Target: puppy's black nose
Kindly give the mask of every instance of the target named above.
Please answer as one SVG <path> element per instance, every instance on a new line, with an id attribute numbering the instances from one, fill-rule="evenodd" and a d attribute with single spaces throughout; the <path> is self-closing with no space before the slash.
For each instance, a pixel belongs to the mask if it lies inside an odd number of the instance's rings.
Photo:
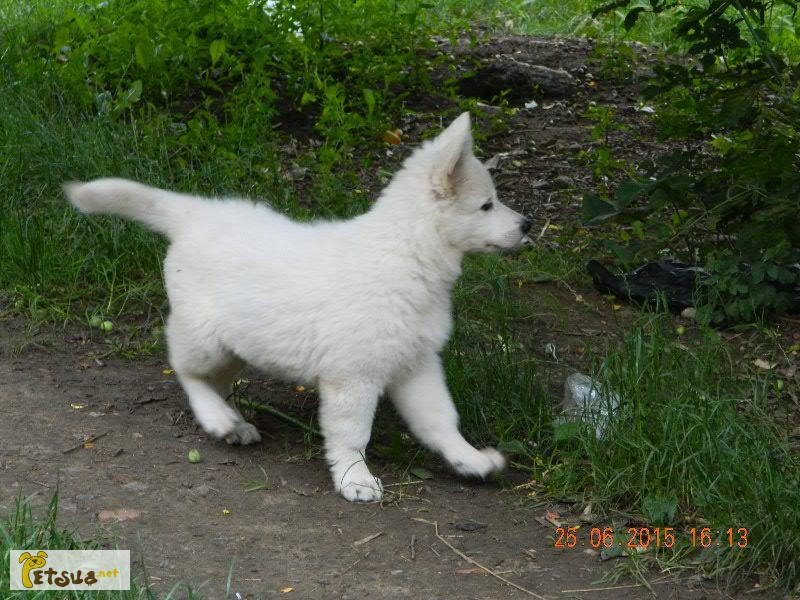
<path id="1" fill-rule="evenodd" d="M 531 222 L 528 218 L 524 218 L 521 223 L 520 225 L 521 231 L 522 229 L 523 234 L 527 234 L 531 228 Z"/>

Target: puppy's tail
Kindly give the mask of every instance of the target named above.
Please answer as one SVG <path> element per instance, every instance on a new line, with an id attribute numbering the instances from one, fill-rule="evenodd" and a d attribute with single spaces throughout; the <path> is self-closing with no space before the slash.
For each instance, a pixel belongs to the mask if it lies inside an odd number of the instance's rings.
<path id="1" fill-rule="evenodd" d="M 172 239 L 180 228 L 204 203 L 201 199 L 190 196 L 158 189 L 128 180 L 116 178 L 103 178 L 86 183 L 70 182 L 63 185 L 63 189 L 72 204 L 83 213 L 113 214 L 133 219 Z"/>

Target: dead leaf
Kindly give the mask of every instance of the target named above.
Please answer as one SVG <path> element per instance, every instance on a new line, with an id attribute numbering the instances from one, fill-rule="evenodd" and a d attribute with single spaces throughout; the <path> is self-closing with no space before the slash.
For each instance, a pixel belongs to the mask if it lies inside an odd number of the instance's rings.
<path id="1" fill-rule="evenodd" d="M 293 587 L 283 587 L 285 588 L 281 588 L 280 591 L 282 593 L 289 593 L 293 591 Z"/>
<path id="2" fill-rule="evenodd" d="M 596 517 L 592 511 L 592 505 L 590 502 L 585 508 L 580 515 L 579 520 L 584 523 L 591 523 L 595 521 Z"/>
<path id="3" fill-rule="evenodd" d="M 114 510 L 104 510 L 99 512 L 98 515 L 100 522 L 104 524 L 110 522 L 120 522 L 134 520 L 141 516 L 141 512 L 133 509 L 116 509 Z"/>
<path id="4" fill-rule="evenodd" d="M 535 549 L 531 548 L 527 549 L 524 549 L 523 552 L 526 556 L 532 560 L 537 560 L 537 554 Z"/>
<path id="5" fill-rule="evenodd" d="M 430 480 L 434 478 L 433 473 L 426 469 L 421 467 L 415 467 L 409 470 L 409 474 L 422 480 Z"/>
<path id="6" fill-rule="evenodd" d="M 489 528 L 487 524 L 475 521 L 467 520 L 463 521 L 457 521 L 452 524 L 457 529 L 462 531 L 471 532 Z"/>
<path id="7" fill-rule="evenodd" d="M 391 130 L 387 130 L 382 134 L 381 139 L 386 143 L 392 145 L 399 145 L 402 141 L 402 131 L 399 129 L 395 129 Z"/>
<path id="8" fill-rule="evenodd" d="M 561 517 L 557 512 L 553 511 L 548 511 L 545 516 L 545 520 L 553 525 L 557 527 L 561 527 L 562 525 L 561 520 L 560 522 Z"/>
<path id="9" fill-rule="evenodd" d="M 753 365 L 762 370 L 770 370 L 775 367 L 777 363 L 771 363 L 762 358 L 758 358 L 753 361 Z"/>

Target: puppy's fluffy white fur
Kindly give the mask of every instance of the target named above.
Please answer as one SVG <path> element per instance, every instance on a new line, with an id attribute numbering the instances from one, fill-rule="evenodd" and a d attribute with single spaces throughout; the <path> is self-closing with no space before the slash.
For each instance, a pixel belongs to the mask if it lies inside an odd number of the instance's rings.
<path id="1" fill-rule="evenodd" d="M 483 477 L 505 466 L 503 456 L 493 448 L 476 449 L 459 434 L 457 414 L 447 388 L 439 354 L 452 330 L 451 289 L 459 274 L 465 252 L 512 249 L 526 242 L 526 219 L 499 202 L 488 171 L 473 155 L 469 115 L 463 114 L 435 139 L 422 145 L 405 163 L 370 211 L 349 221 L 297 223 L 253 201 L 207 199 L 160 190 L 118 178 L 64 185 L 70 201 L 83 212 L 116 214 L 134 219 L 165 235 L 171 241 L 164 267 L 171 312 L 166 329 L 170 361 L 190 401 L 196 419 L 208 433 L 232 443 L 250 444 L 261 439 L 256 429 L 225 401 L 234 376 L 245 362 L 284 378 L 313 384 L 322 395 L 319 418 L 335 487 L 347 500 L 372 501 L 382 498 L 382 483 L 370 473 L 364 459 L 378 397 L 386 392 L 421 443 L 442 455 L 456 471 L 466 476 Z"/>

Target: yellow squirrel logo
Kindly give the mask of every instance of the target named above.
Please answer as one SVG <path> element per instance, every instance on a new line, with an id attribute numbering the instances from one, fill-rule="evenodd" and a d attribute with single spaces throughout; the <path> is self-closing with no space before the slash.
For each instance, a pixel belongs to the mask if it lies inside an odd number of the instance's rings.
<path id="1" fill-rule="evenodd" d="M 22 563 L 22 582 L 24 587 L 28 588 L 32 588 L 33 586 L 30 576 L 30 570 L 42 568 L 46 563 L 47 553 L 43 551 L 38 551 L 37 556 L 33 556 L 28 552 L 22 553 L 19 558 L 19 562 Z"/>

